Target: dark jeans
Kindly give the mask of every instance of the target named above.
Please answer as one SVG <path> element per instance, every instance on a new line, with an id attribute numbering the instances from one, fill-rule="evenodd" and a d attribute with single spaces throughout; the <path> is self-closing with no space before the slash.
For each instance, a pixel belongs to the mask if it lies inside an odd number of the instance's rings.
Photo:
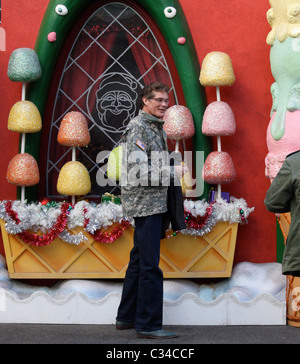
<path id="1" fill-rule="evenodd" d="M 130 261 L 127 270 L 124 282 L 121 301 L 118 311 L 117 320 L 128 322 L 135 322 L 135 327 L 137 331 L 147 331 L 160 330 L 162 327 L 163 287 L 163 274 L 159 267 L 161 226 L 163 213 L 144 217 L 139 217 L 135 218 L 134 244 L 130 254 Z"/>

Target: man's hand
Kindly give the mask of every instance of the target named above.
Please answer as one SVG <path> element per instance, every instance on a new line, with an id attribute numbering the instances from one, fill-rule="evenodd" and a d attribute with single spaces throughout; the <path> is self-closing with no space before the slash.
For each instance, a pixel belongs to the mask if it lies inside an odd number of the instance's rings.
<path id="1" fill-rule="evenodd" d="M 179 164 L 181 165 L 176 165 L 174 166 L 175 172 L 178 178 L 181 179 L 183 175 L 187 173 L 188 171 L 189 173 L 189 169 L 183 164 Z"/>

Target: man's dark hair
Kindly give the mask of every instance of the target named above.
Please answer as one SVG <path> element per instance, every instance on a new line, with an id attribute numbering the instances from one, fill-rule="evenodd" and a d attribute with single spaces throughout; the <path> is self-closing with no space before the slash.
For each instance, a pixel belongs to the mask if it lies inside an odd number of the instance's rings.
<path id="1" fill-rule="evenodd" d="M 143 101 L 143 97 L 149 98 L 149 99 L 153 97 L 154 96 L 153 92 L 164 92 L 168 93 L 170 89 L 169 86 L 166 85 L 160 82 L 154 82 L 150 84 L 145 86 L 142 90 L 140 94 L 140 108 L 142 109 L 144 105 Z"/>

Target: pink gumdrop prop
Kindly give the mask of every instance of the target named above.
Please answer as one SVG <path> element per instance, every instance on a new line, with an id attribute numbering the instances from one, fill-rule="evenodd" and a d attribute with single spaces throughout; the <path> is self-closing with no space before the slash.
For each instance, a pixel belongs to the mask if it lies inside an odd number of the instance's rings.
<path id="1" fill-rule="evenodd" d="M 186 38 L 184 37 L 180 37 L 180 39 L 179 37 L 177 41 L 178 43 L 179 44 L 184 45 L 186 42 Z"/>
<path id="2" fill-rule="evenodd" d="M 47 37 L 48 41 L 51 42 L 55 42 L 57 38 L 56 37 L 56 32 L 50 32 Z"/>
<path id="3" fill-rule="evenodd" d="M 234 134 L 236 130 L 235 118 L 231 108 L 227 103 L 220 101 L 215 101 L 208 105 L 205 111 L 203 116 L 202 129 L 202 134 L 209 136 L 226 136 Z"/>
<path id="4" fill-rule="evenodd" d="M 195 131 L 193 119 L 192 115 L 189 109 L 184 106 L 180 105 L 174 105 L 167 110 L 163 119 L 165 121 L 164 125 L 164 129 L 169 139 L 178 140 L 188 139 L 194 135 Z"/>
<path id="5" fill-rule="evenodd" d="M 227 152 L 211 152 L 208 156 L 204 164 L 202 175 L 203 180 L 208 183 L 213 184 L 226 184 L 231 182 L 236 178 L 236 174 L 233 162 L 230 156 Z"/>

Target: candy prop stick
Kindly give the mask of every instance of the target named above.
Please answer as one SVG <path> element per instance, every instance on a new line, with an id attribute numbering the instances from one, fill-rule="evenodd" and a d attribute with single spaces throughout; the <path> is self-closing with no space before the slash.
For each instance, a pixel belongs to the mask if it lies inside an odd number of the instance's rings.
<path id="1" fill-rule="evenodd" d="M 192 115 L 189 109 L 184 106 L 180 105 L 174 105 L 169 108 L 166 112 L 164 116 L 164 130 L 166 133 L 168 138 L 175 141 L 175 152 L 179 154 L 179 142 L 192 137 L 194 135 L 195 131 L 194 123 Z M 181 180 L 182 190 L 185 195 L 188 191 L 192 186 L 192 181 L 189 172 L 188 172 L 183 175 Z"/>
<path id="2" fill-rule="evenodd" d="M 21 133 L 21 151 L 20 155 L 23 158 L 18 158 L 14 163 L 14 169 L 20 173 L 26 174 L 25 170 L 21 168 L 21 164 L 26 162 L 30 159 L 25 151 L 26 137 L 26 133 L 31 133 L 40 131 L 42 126 L 41 119 L 39 112 L 35 105 L 26 100 L 26 83 L 36 81 L 40 78 L 42 73 L 38 57 L 35 51 L 29 48 L 19 48 L 12 52 L 9 61 L 7 74 L 10 80 L 14 82 L 22 82 L 22 89 L 21 102 L 14 105 L 9 115 L 8 128 L 9 130 L 16 131 Z M 24 179 L 24 183 L 20 179 L 18 183 L 13 183 L 14 179 L 7 178 L 8 182 L 11 183 L 21 186 L 21 201 L 25 202 L 25 185 L 30 185 Z M 38 168 L 37 164 L 34 157 L 34 169 Z M 33 178 L 31 182 L 35 181 L 39 181 L 39 175 L 38 178 Z M 16 166 L 18 162 L 20 166 Z M 22 177 L 20 174 L 19 179 Z"/>
<path id="3" fill-rule="evenodd" d="M 76 147 L 74 146 L 72 146 L 72 161 L 75 162 L 76 160 Z M 73 194 L 71 198 L 72 202 L 72 205 L 76 204 L 75 203 L 75 197 Z"/>
<path id="4" fill-rule="evenodd" d="M 220 199 L 222 193 L 221 188 L 221 184 L 228 183 L 232 181 L 235 177 L 235 172 L 233 163 L 228 153 L 222 152 L 221 135 L 232 135 L 235 131 L 235 122 L 234 117 L 229 105 L 221 101 L 220 86 L 230 86 L 234 83 L 235 78 L 230 57 L 226 54 L 221 52 L 212 52 L 207 54 L 203 61 L 200 76 L 200 83 L 204 86 L 212 86 L 216 87 L 216 95 L 217 101 L 209 105 L 206 109 L 203 118 L 202 129 L 203 135 L 217 136 L 217 152 L 210 153 L 205 163 L 202 174 L 204 180 L 209 183 L 217 184 L 218 196 Z"/>
<path id="5" fill-rule="evenodd" d="M 225 157 L 225 152 L 222 152 L 221 147 L 221 136 L 228 136 L 234 134 L 236 129 L 236 125 L 234 115 L 230 107 L 227 103 L 218 100 L 209 104 L 204 112 L 202 126 L 202 131 L 204 135 L 213 136 L 217 136 L 218 146 L 218 154 L 212 154 L 207 157 L 215 158 L 215 161 L 205 162 L 204 177 L 206 182 L 217 184 L 217 188 L 218 196 L 221 196 L 221 184 L 228 183 L 230 182 L 229 174 L 235 179 L 235 173 L 232 161 Z M 223 153 L 223 159 L 220 158 Z"/>
<path id="6" fill-rule="evenodd" d="M 76 161 L 76 147 L 73 146 L 72 149 L 72 161 Z"/>
<path id="7" fill-rule="evenodd" d="M 21 153 L 24 153 L 25 151 L 26 134 L 24 133 L 22 133 L 21 136 Z M 22 101 L 25 101 L 26 99 L 26 84 L 24 81 L 22 84 Z"/>
<path id="8" fill-rule="evenodd" d="M 217 145 L 218 151 L 222 152 L 221 151 L 221 139 L 220 135 L 217 135 Z M 218 85 L 216 88 L 217 101 L 221 101 L 220 93 L 220 89 Z"/>
<path id="9" fill-rule="evenodd" d="M 222 151 L 221 142 L 221 136 L 219 135 L 217 135 L 217 149 L 220 153 Z M 216 91 L 217 101 L 221 101 L 220 90 L 220 88 L 218 84 L 216 87 Z M 218 197 L 220 198 L 222 193 L 221 189 L 221 185 L 219 182 L 217 185 Z"/>
<path id="10" fill-rule="evenodd" d="M 68 174 L 67 174 L 61 170 L 59 176 L 59 180 L 62 180 L 61 173 L 69 176 L 67 179 L 70 184 L 71 178 L 70 174 L 73 169 L 74 173 L 81 169 L 86 176 L 85 166 L 80 166 L 76 160 L 76 147 L 82 147 L 87 146 L 90 142 L 90 135 L 86 118 L 82 113 L 73 111 L 67 113 L 64 117 L 61 123 L 58 134 L 57 139 L 58 143 L 65 146 L 70 146 L 72 149 L 72 162 L 74 163 L 69 165 Z M 61 187 L 62 183 L 60 182 L 57 186 L 59 194 L 63 191 L 71 191 L 67 194 L 72 196 L 72 204 L 76 203 L 75 202 L 75 198 L 76 194 L 74 194 L 72 188 L 71 190 L 67 188 L 62 189 Z M 82 190 L 82 188 L 75 189 L 75 192 L 80 192 L 79 195 L 83 195 L 82 191 L 91 189 L 87 187 L 87 188 Z M 90 187 L 90 181 L 88 182 L 86 177 L 85 179 Z M 76 179 L 72 182 L 72 183 L 76 183 Z"/>
<path id="11" fill-rule="evenodd" d="M 33 49 L 29 48 L 18 48 L 12 52 L 9 60 L 7 73 L 10 80 L 14 82 L 22 82 L 22 93 L 21 100 L 24 101 L 26 100 L 26 83 L 31 82 L 37 81 L 41 77 L 42 73 L 40 63 L 38 57 L 36 53 Z M 25 152 L 26 131 L 24 131 L 21 136 L 21 153 Z"/>
<path id="12" fill-rule="evenodd" d="M 175 146 L 175 151 L 179 153 L 179 141 L 184 140 L 190 138 L 194 135 L 195 131 L 193 119 L 192 115 L 189 109 L 184 106 L 180 105 L 174 105 L 169 108 L 166 112 L 163 119 L 165 123 L 164 124 L 164 131 L 166 132 L 168 139 L 174 140 L 176 141 Z"/>
<path id="13" fill-rule="evenodd" d="M 10 111 L 8 121 L 8 128 L 9 130 L 21 133 L 21 154 L 24 155 L 25 153 L 25 143 L 26 133 L 32 133 L 40 131 L 42 127 L 42 122 L 41 117 L 39 111 L 35 105 L 29 101 L 23 100 L 14 104 Z M 21 185 L 21 201 L 25 201 L 25 185 Z"/>
<path id="14" fill-rule="evenodd" d="M 26 135 L 27 134 L 23 133 L 21 135 L 21 153 L 24 153 L 25 151 Z M 23 102 L 26 98 L 26 84 L 24 81 L 22 84 L 22 100 Z M 22 195 L 24 194 L 25 196 L 25 192 L 23 191 L 22 191 Z M 21 188 L 24 189 L 24 187 Z"/>

